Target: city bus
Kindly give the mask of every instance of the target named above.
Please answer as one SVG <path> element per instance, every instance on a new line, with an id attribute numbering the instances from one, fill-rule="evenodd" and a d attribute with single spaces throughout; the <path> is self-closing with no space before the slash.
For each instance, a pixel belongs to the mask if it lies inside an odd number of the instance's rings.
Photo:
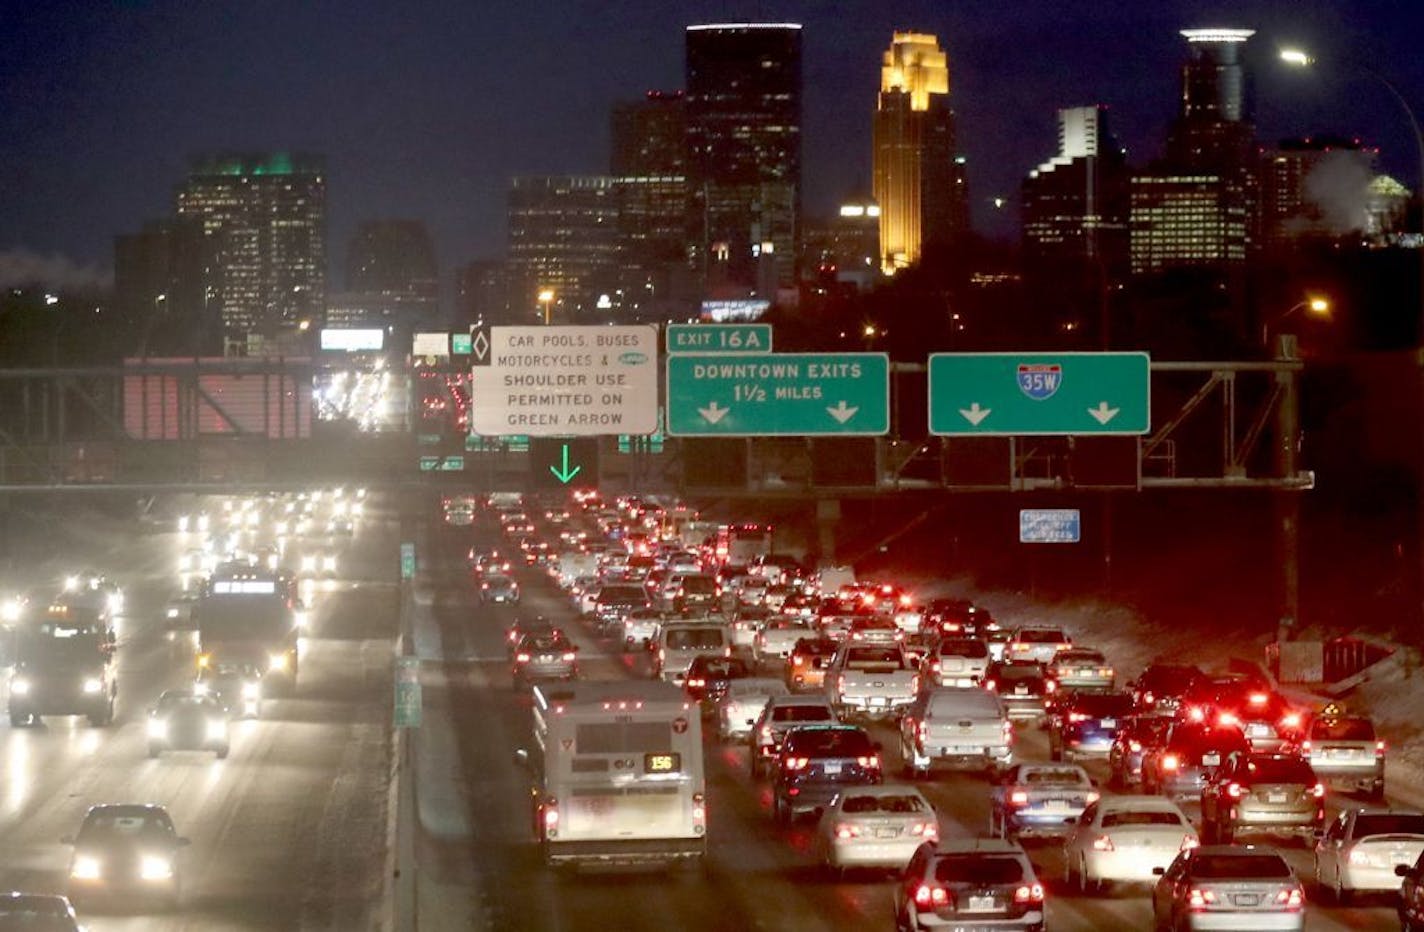
<path id="1" fill-rule="evenodd" d="M 542 684 L 533 689 L 533 747 L 516 754 L 531 776 L 535 836 L 547 865 L 589 869 L 631 866 L 663 867 L 681 862 L 701 863 L 706 851 L 707 806 L 699 710 L 674 685 L 643 681 L 585 682 Z"/>

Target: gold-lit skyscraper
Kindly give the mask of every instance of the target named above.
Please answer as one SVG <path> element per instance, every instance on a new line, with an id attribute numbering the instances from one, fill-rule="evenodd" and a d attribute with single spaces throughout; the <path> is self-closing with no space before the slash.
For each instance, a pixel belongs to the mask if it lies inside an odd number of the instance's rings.
<path id="1" fill-rule="evenodd" d="M 918 261 L 927 244 L 947 241 L 967 227 L 967 201 L 962 160 L 955 157 L 954 115 L 949 105 L 950 80 L 947 56 L 933 35 L 897 31 L 882 60 L 881 84 L 873 128 L 873 194 L 880 207 L 880 246 L 883 270 L 889 275 Z"/>

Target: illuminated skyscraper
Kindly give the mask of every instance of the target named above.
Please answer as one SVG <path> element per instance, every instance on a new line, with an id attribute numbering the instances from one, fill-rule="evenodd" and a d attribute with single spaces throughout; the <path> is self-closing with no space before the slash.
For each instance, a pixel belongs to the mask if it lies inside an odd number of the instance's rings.
<path id="1" fill-rule="evenodd" d="M 270 338 L 305 321 L 319 323 L 325 302 L 325 164 L 319 157 L 274 153 L 266 154 L 223 154 L 194 160 L 186 182 L 176 195 L 176 215 L 200 221 L 208 247 L 207 298 L 210 307 L 216 306 L 229 347 L 250 345 L 250 337 Z"/>
<path id="2" fill-rule="evenodd" d="M 523 176 L 512 178 L 508 202 L 509 267 L 513 316 L 532 324 L 541 307 L 538 296 L 543 291 L 553 291 L 550 318 L 565 323 L 584 323 L 609 310 L 616 273 L 620 240 L 617 197 L 612 176 Z"/>
<path id="3" fill-rule="evenodd" d="M 689 249 L 710 290 L 728 296 L 752 292 L 771 299 L 768 289 L 792 287 L 796 281 L 796 259 L 800 242 L 801 158 L 801 26 L 794 24 L 741 23 L 688 26 L 686 32 L 686 98 L 688 173 L 690 185 Z"/>
<path id="4" fill-rule="evenodd" d="M 954 114 L 949 105 L 950 80 L 947 57 L 932 34 L 894 33 L 891 47 L 883 54 L 881 85 L 873 126 L 873 194 L 880 207 L 880 245 L 883 270 L 888 274 L 919 261 L 926 243 L 945 243 L 967 228 L 967 195 L 962 160 L 956 160 Z"/>

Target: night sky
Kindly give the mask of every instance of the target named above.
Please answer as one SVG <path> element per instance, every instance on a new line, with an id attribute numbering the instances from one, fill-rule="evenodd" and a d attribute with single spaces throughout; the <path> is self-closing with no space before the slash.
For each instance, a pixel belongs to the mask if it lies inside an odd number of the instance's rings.
<path id="1" fill-rule="evenodd" d="M 516 173 L 599 173 L 607 171 L 609 105 L 652 88 L 677 89 L 683 84 L 683 26 L 697 22 L 765 21 L 803 23 L 805 206 L 826 212 L 842 197 L 870 190 L 870 125 L 881 55 L 895 29 L 935 32 L 950 55 L 952 96 L 969 165 L 976 228 L 1000 237 L 1017 235 L 1016 202 L 997 212 L 988 203 L 994 194 L 1014 195 L 1024 174 L 1055 151 L 1055 108 L 1095 103 L 1110 105 L 1114 129 L 1137 165 L 1158 154 L 1176 103 L 1181 27 L 1223 25 L 1257 28 L 1257 120 L 1262 141 L 1323 131 L 1358 135 L 1382 149 L 1383 167 L 1414 188 L 1418 167 L 1403 113 L 1383 88 L 1348 64 L 1368 61 L 1424 114 L 1424 3 L 1417 0 L 1289 0 L 1239 3 L 1004 0 L 761 2 L 412 0 L 408 2 L 91 2 L 6 0 L 0 4 L 0 284 L 24 255 L 58 256 L 106 275 L 112 264 L 112 236 L 167 214 L 190 153 L 218 149 L 312 151 L 328 156 L 328 242 L 334 289 L 340 288 L 346 239 L 358 221 L 381 216 L 421 218 L 434 234 L 444 275 L 469 258 L 503 256 L 505 189 Z M 1311 73 L 1283 69 L 1271 60 L 1274 46 L 1299 43 L 1323 60 Z"/>

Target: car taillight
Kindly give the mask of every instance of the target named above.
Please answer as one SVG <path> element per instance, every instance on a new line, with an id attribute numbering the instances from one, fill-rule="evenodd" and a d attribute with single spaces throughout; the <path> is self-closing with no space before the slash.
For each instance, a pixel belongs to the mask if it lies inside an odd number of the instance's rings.
<path id="1" fill-rule="evenodd" d="M 912 675 L 911 686 L 911 692 L 915 694 L 919 694 L 920 683 L 919 674 Z"/>
<path id="2" fill-rule="evenodd" d="M 1204 890 L 1197 888 L 1193 888 L 1189 891 L 1188 898 L 1188 905 L 1190 909 L 1199 910 L 1204 909 L 1208 906 L 1216 903 L 1217 899 L 1216 894 L 1210 890 Z"/>
<path id="3" fill-rule="evenodd" d="M 1009 649 L 1014 652 L 1022 652 L 1028 650 L 1028 645 L 1022 642 L 1010 642 Z"/>
<path id="4" fill-rule="evenodd" d="M 701 678 L 690 678 L 686 681 L 686 685 L 691 688 L 700 688 L 706 685 L 705 681 Z"/>
<path id="5" fill-rule="evenodd" d="M 1301 749 L 1302 753 L 1308 755 L 1311 753 L 1312 745 L 1311 741 L 1307 739 L 1301 742 Z"/>
<path id="6" fill-rule="evenodd" d="M 1376 756 L 1384 756 L 1386 752 L 1386 742 L 1382 740 L 1376 742 L 1375 749 Z"/>
<path id="7" fill-rule="evenodd" d="M 1263 705 L 1267 702 L 1269 698 L 1268 694 L 1259 692 L 1250 694 L 1249 699 L 1250 704 L 1255 705 Z"/>
<path id="8" fill-rule="evenodd" d="M 1243 795 L 1243 789 L 1239 783 L 1233 782 L 1226 787 L 1227 795 L 1233 799 L 1240 799 Z"/>
<path id="9" fill-rule="evenodd" d="M 1073 723 L 1077 723 L 1085 721 L 1090 717 L 1086 714 L 1074 712 L 1070 712 L 1067 717 L 1068 721 Z"/>
<path id="10" fill-rule="evenodd" d="M 1091 791 L 1086 794 L 1086 800 L 1087 806 L 1097 802 L 1101 798 L 1101 794 L 1096 791 Z"/>
<path id="11" fill-rule="evenodd" d="M 1311 793 L 1315 798 L 1319 799 L 1324 797 L 1326 791 L 1323 783 L 1316 783 L 1311 789 Z"/>
<path id="12" fill-rule="evenodd" d="M 1128 743 L 1129 751 L 1133 753 L 1141 752 L 1142 748 L 1141 742 L 1136 741 L 1129 741 Z"/>
<path id="13" fill-rule="evenodd" d="M 987 690 L 992 692 L 997 691 L 997 684 L 996 680 L 989 678 L 984 681 L 984 688 Z"/>
<path id="14" fill-rule="evenodd" d="M 1174 771 L 1178 769 L 1180 765 L 1179 759 L 1176 755 L 1168 754 L 1162 758 L 1161 766 L 1164 771 Z"/>
<path id="15" fill-rule="evenodd" d="M 1111 852 L 1115 851 L 1115 846 L 1110 836 L 1103 835 L 1096 837 L 1093 841 L 1093 849 L 1097 851 L 1106 852 Z"/>
<path id="16" fill-rule="evenodd" d="M 929 884 L 921 884 L 915 891 L 914 897 L 917 907 L 943 907 L 949 905 L 951 899 L 949 891 L 941 886 Z"/>
<path id="17" fill-rule="evenodd" d="M 570 652 L 565 652 L 562 656 L 563 661 L 567 662 L 571 662 L 575 660 L 576 656 L 575 652 L 569 651 Z"/>
<path id="18" fill-rule="evenodd" d="M 1028 801 L 1028 795 L 1026 791 L 1018 790 L 1010 792 L 1009 801 L 1011 805 L 1020 806 L 1027 805 Z"/>
<path id="19" fill-rule="evenodd" d="M 1014 897 L 1015 904 L 1036 903 L 1041 903 L 1044 898 L 1044 891 L 1041 884 L 1036 883 L 1031 885 L 1024 885 L 1020 886 L 1015 890 Z"/>
<path id="20" fill-rule="evenodd" d="M 1281 727 L 1289 729 L 1294 729 L 1299 727 L 1301 723 L 1301 718 L 1299 714 L 1295 713 L 1289 713 L 1280 720 Z"/>
<path id="21" fill-rule="evenodd" d="M 1143 693 L 1142 702 L 1147 705 L 1151 705 L 1155 703 L 1155 699 L 1154 694 L 1150 691 Z"/>
<path id="22" fill-rule="evenodd" d="M 857 764 L 863 768 L 876 769 L 880 768 L 880 760 L 878 756 L 873 755 L 869 756 L 857 757 Z"/>
<path id="23" fill-rule="evenodd" d="M 1201 722 L 1205 720 L 1205 710 L 1199 707 L 1192 707 L 1188 712 L 1188 718 L 1194 722 Z"/>
<path id="24" fill-rule="evenodd" d="M 1238 725 L 1240 720 L 1234 713 L 1224 712 L 1217 717 L 1217 727 L 1230 727 Z"/>
<path id="25" fill-rule="evenodd" d="M 1276 898 L 1276 902 L 1284 906 L 1288 909 L 1300 909 L 1303 905 L 1303 890 L 1297 886 L 1289 889 L 1283 889 L 1279 891 Z"/>
<path id="26" fill-rule="evenodd" d="M 1184 835 L 1183 839 L 1179 847 L 1179 851 L 1184 851 L 1198 847 L 1200 843 L 1196 835 Z"/>
<path id="27" fill-rule="evenodd" d="M 795 771 L 803 769 L 809 764 L 809 758 L 805 757 L 788 757 L 783 758 L 783 766 L 785 770 L 791 771 Z"/>
<path id="28" fill-rule="evenodd" d="M 1056 692 L 1058 685 L 1056 681 L 1048 678 L 1045 682 L 1045 692 L 1049 694 Z"/>
<path id="29" fill-rule="evenodd" d="M 861 836 L 861 831 L 860 827 L 852 824 L 837 824 L 835 831 L 836 838 L 845 839 L 857 837 Z"/>
<path id="30" fill-rule="evenodd" d="M 938 837 L 938 826 L 934 823 L 914 823 L 910 829 L 911 836 L 924 837 L 934 840 Z"/>
<path id="31" fill-rule="evenodd" d="M 706 816 L 705 799 L 703 793 L 696 793 L 693 797 L 693 807 L 692 814 L 695 821 L 700 822 L 705 821 Z"/>
<path id="32" fill-rule="evenodd" d="M 557 827 L 559 820 L 558 804 L 556 798 L 551 798 L 544 804 L 543 811 L 543 822 L 546 832 L 553 834 Z"/>
<path id="33" fill-rule="evenodd" d="M 527 663 L 530 659 L 530 654 L 522 652 L 516 655 L 516 662 L 521 663 Z"/>
<path id="34" fill-rule="evenodd" d="M 659 648 L 658 655 L 659 662 L 661 663 L 665 662 L 666 652 L 664 648 Z"/>

